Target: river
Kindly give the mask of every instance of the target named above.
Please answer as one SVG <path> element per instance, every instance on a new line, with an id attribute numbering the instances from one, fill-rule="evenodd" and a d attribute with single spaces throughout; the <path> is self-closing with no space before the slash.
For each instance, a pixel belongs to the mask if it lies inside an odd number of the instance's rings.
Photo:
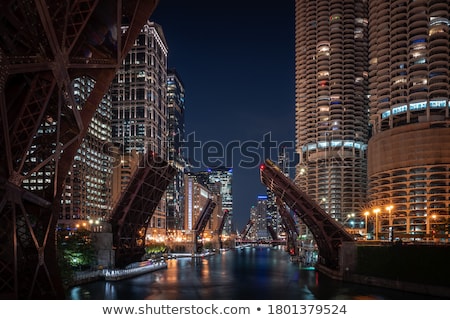
<path id="1" fill-rule="evenodd" d="M 340 299 L 344 300 L 363 299 L 399 299 L 406 300 L 419 299 L 432 299 L 426 296 L 369 286 L 340 282 L 329 278 L 313 270 L 305 270 L 289 260 L 289 255 L 281 249 L 265 247 L 248 247 L 223 252 L 202 258 L 181 258 L 168 260 L 168 268 L 125 280 L 114 282 L 98 281 L 71 288 L 66 299 L 73 300 L 141 300 L 148 299 L 171 300 L 192 300 L 205 299 L 212 300 L 327 300 Z"/>

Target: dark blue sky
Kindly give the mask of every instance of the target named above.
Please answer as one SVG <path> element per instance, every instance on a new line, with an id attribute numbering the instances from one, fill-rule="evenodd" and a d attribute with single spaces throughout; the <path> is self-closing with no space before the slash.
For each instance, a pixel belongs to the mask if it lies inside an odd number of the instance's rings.
<path id="1" fill-rule="evenodd" d="M 170 68 L 175 68 L 183 81 L 186 92 L 186 132 L 191 142 L 191 155 L 194 145 L 196 153 L 192 156 L 205 168 L 210 163 L 233 165 L 233 221 L 237 229 L 242 230 L 249 217 L 249 211 L 259 194 L 265 194 L 265 187 L 261 184 L 259 176 L 259 165 L 268 155 L 276 161 L 277 148 L 285 142 L 292 147 L 287 148 L 292 152 L 295 145 L 294 36 L 294 0 L 267 1 L 245 0 L 211 1 L 161 0 L 150 19 L 162 26 L 169 49 L 168 63 Z"/>

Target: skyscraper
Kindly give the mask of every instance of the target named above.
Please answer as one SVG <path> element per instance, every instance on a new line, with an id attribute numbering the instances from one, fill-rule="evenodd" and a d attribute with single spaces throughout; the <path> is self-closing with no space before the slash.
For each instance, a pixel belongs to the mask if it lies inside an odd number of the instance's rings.
<path id="1" fill-rule="evenodd" d="M 227 234 L 230 235 L 232 231 L 233 204 L 232 187 L 232 178 L 233 172 L 232 168 L 218 167 L 220 168 L 208 169 L 207 173 L 208 179 L 208 183 L 211 187 L 212 190 L 221 196 L 221 205 L 223 212 L 228 211 L 227 219 L 225 223 L 223 231 Z"/>
<path id="2" fill-rule="evenodd" d="M 168 48 L 161 25 L 147 21 L 135 41 L 133 46 L 122 63 L 111 86 L 112 108 L 113 113 L 112 126 L 112 142 L 120 148 L 126 158 L 134 149 L 140 157 L 152 152 L 164 160 L 168 160 L 167 153 L 167 118 L 168 114 L 166 97 L 167 87 L 167 62 Z M 166 200 L 163 196 L 148 225 L 149 238 L 160 240 L 166 235 Z"/>
<path id="3" fill-rule="evenodd" d="M 271 188 L 266 188 L 267 200 L 267 214 L 268 218 L 267 221 L 270 226 L 275 232 L 278 238 L 284 233 L 284 229 L 282 224 L 282 220 L 279 211 L 284 209 L 282 208 L 278 208 L 275 194 L 269 189 Z M 277 165 L 280 169 L 286 176 L 290 178 L 289 157 L 286 148 L 280 148 L 278 155 Z M 287 206 L 284 203 L 283 206 Z"/>
<path id="4" fill-rule="evenodd" d="M 268 229 L 268 224 L 271 219 L 267 211 L 268 211 L 267 195 L 258 195 L 254 213 L 254 220 L 253 231 L 255 236 L 255 240 L 262 240 L 262 239 L 266 240 L 270 238 L 270 235 Z"/>
<path id="5" fill-rule="evenodd" d="M 166 92 L 167 80 L 167 61 L 168 47 L 161 26 L 153 22 L 148 21 L 143 27 L 132 48 L 124 60 L 121 67 L 118 71 L 112 85 L 113 117 L 112 123 L 113 143 L 120 145 L 125 152 L 135 150 L 139 153 L 156 152 L 162 159 L 167 160 L 167 114 Z"/>
<path id="6" fill-rule="evenodd" d="M 223 214 L 221 197 L 220 194 L 213 190 L 208 186 L 204 184 L 203 175 L 198 175 L 194 173 L 187 173 L 183 176 L 185 180 L 184 185 L 184 195 L 184 209 L 185 207 L 182 235 L 183 240 L 187 241 L 187 244 L 193 244 L 196 230 L 195 229 L 204 209 L 205 209 L 209 200 L 211 200 L 215 203 L 215 207 L 208 220 L 201 235 L 202 239 L 208 241 L 217 241 L 220 236 L 217 232 L 221 223 Z M 180 234 L 179 230 L 175 230 L 174 234 Z"/>
<path id="7" fill-rule="evenodd" d="M 413 1 L 401 0 L 393 1 L 371 0 L 369 9 L 370 67 L 370 102 L 372 131 L 373 135 L 369 143 L 368 155 L 369 197 L 371 208 L 378 207 L 379 223 L 377 227 L 380 237 L 386 237 L 390 228 L 400 237 L 419 238 L 447 236 L 450 204 L 450 125 L 449 117 L 450 49 L 449 27 L 450 7 L 449 1 Z"/>
<path id="8" fill-rule="evenodd" d="M 319 203 L 333 217 L 342 222 L 348 214 L 360 212 L 366 201 L 367 179 L 367 152 L 369 115 L 368 110 L 368 10 L 367 1 L 353 0 L 348 1 L 308 0 L 296 0 L 295 12 L 296 26 L 296 43 L 295 47 L 296 59 L 296 131 L 297 149 L 300 159 L 295 179 L 296 183 Z"/>
<path id="9" fill-rule="evenodd" d="M 98 106 L 87 132 L 74 158 L 71 169 L 66 177 L 65 190 L 62 195 L 60 214 L 58 222 L 60 226 L 71 227 L 82 227 L 96 231 L 101 231 L 102 226 L 101 221 L 107 221 L 110 217 L 112 208 L 111 203 L 111 187 L 112 165 L 106 146 L 111 143 L 111 102 L 110 95 L 106 94 Z M 72 82 L 75 101 L 79 104 L 77 108 L 83 105 L 94 87 L 95 81 L 88 77 L 78 77 Z"/>
<path id="10" fill-rule="evenodd" d="M 185 135 L 185 124 L 184 120 L 185 104 L 185 96 L 184 85 L 175 69 L 168 70 L 167 87 L 168 111 L 168 154 L 169 164 L 177 169 L 177 173 L 167 189 L 166 195 L 167 203 L 167 230 L 183 230 L 184 197 L 184 177 L 186 164 L 182 152 L 182 148 Z"/>

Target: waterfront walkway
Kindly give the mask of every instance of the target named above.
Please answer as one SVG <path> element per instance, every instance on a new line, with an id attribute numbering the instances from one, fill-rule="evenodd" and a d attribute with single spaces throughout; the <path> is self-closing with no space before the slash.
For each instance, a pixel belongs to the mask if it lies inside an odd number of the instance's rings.
<path id="1" fill-rule="evenodd" d="M 158 270 L 167 268 L 167 263 L 163 257 L 160 259 L 153 259 L 135 263 L 124 269 L 106 269 L 90 271 L 82 271 L 76 272 L 69 286 L 71 287 L 95 281 L 117 281 L 130 278 Z M 216 254 L 214 251 L 207 252 L 195 254 L 191 253 L 172 253 L 167 257 L 168 259 L 177 258 L 201 258 Z"/>
<path id="2" fill-rule="evenodd" d="M 165 260 L 155 261 L 150 260 L 141 263 L 135 267 L 123 269 L 106 269 L 91 271 L 85 271 L 77 272 L 74 276 L 70 286 L 74 286 L 90 282 L 102 280 L 109 281 L 117 281 L 130 278 L 158 270 L 167 268 L 167 264 Z"/>

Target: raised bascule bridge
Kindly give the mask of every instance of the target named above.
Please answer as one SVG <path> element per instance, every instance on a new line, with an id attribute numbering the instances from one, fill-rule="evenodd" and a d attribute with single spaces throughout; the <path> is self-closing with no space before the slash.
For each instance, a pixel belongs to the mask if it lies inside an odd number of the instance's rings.
<path id="1" fill-rule="evenodd" d="M 283 203 L 306 225 L 312 234 L 317 245 L 319 257 L 315 268 L 332 278 L 367 285 L 378 286 L 412 292 L 430 294 L 443 297 L 450 297 L 450 278 L 444 266 L 448 265 L 450 246 L 446 245 L 397 245 L 393 242 L 367 241 L 357 241 L 345 230 L 343 226 L 329 215 L 306 193 L 302 190 L 277 167 L 269 158 L 260 167 L 260 174 L 261 182 L 275 194 L 278 207 L 283 207 Z M 284 225 L 290 230 L 295 230 L 291 222 Z M 427 272 L 431 269 L 435 270 L 433 273 Z M 284 212 L 285 217 L 291 213 Z M 419 261 L 417 257 L 423 257 Z"/>
<path id="2" fill-rule="evenodd" d="M 196 221 L 194 229 L 194 253 L 201 253 L 203 249 L 203 243 L 200 238 L 202 238 L 208 222 L 209 221 L 214 210 L 217 204 L 212 199 L 208 199 Z"/>
<path id="3" fill-rule="evenodd" d="M 0 299 L 63 299 L 64 294 L 57 264 L 55 233 L 65 179 L 99 103 L 107 91 L 122 61 L 132 46 L 138 34 L 157 6 L 159 0 L 75 0 L 71 1 L 53 0 L 1 0 L 0 5 L 0 227 Z M 135 253 L 141 251 L 136 233 L 146 227 L 149 216 L 134 212 L 137 201 L 151 209 L 157 203 L 173 173 L 165 163 L 158 161 L 158 166 L 143 168 L 144 177 L 136 181 L 124 197 L 122 208 L 126 211 L 114 216 L 115 238 L 119 251 L 118 257 L 124 261 L 131 259 Z M 73 81 L 81 77 L 88 77 L 96 83 L 84 102 L 74 98 Z M 27 188 L 25 182 L 30 179 L 42 180 L 38 187 Z M 148 191 L 150 200 L 139 193 Z M 127 254 L 125 248 L 131 248 Z"/>
<path id="4" fill-rule="evenodd" d="M 332 218 L 311 198 L 297 186 L 270 160 L 266 160 L 260 167 L 261 182 L 271 190 L 276 195 L 278 207 L 282 207 L 282 203 L 286 204 L 308 228 L 313 235 L 318 247 L 319 256 L 318 263 L 331 270 L 340 271 L 342 263 L 340 263 L 341 253 L 341 248 L 344 243 L 350 243 L 354 242 L 354 238 L 336 221 Z"/>
<path id="5" fill-rule="evenodd" d="M 145 238 L 150 221 L 167 187 L 174 177 L 176 173 L 176 169 L 168 164 L 153 153 L 149 153 L 141 158 L 137 169 L 133 175 L 127 187 L 122 193 L 118 203 L 113 210 L 110 221 L 112 226 L 113 238 L 113 245 L 115 249 L 115 266 L 119 268 L 123 268 L 134 262 L 140 261 L 145 253 Z"/>

